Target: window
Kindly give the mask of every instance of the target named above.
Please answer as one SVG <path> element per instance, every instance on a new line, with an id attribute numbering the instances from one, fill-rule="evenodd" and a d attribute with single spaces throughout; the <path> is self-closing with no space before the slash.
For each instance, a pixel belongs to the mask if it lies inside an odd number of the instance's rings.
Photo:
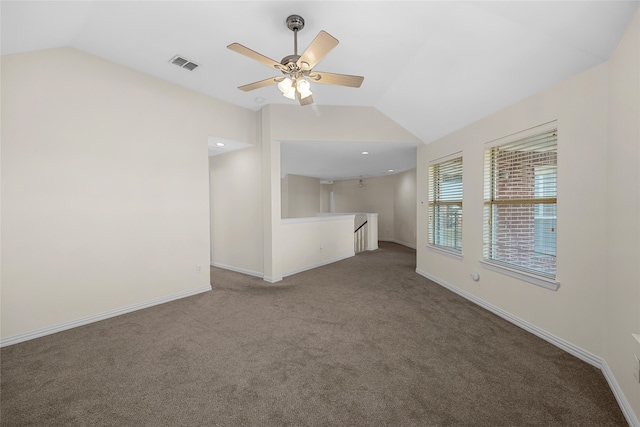
<path id="1" fill-rule="evenodd" d="M 527 274 L 548 279 L 555 279 L 556 271 L 556 237 L 557 167 L 557 128 L 541 132 L 529 132 L 528 136 L 517 136 L 509 142 L 485 150 L 484 245 L 484 261 L 492 264 L 522 271 Z"/>
<path id="2" fill-rule="evenodd" d="M 433 164 L 429 168 L 429 190 L 428 205 L 429 224 L 428 243 L 439 248 L 461 254 L 462 248 L 462 157 L 458 157 Z"/>

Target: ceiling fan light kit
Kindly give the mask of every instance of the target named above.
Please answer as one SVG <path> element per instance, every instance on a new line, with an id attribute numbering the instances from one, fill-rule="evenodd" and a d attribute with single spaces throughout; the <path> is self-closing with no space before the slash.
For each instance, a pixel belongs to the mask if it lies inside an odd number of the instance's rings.
<path id="1" fill-rule="evenodd" d="M 274 77 L 241 86 L 237 89 L 249 91 L 273 84 L 276 84 L 283 96 L 293 100 L 297 99 L 301 105 L 309 105 L 313 103 L 310 80 L 320 83 L 359 88 L 365 77 L 312 71 L 314 67 L 340 42 L 325 31 L 321 31 L 307 48 L 302 55 L 298 55 L 297 38 L 297 32 L 304 28 L 305 22 L 300 15 L 291 15 L 286 19 L 287 26 L 294 34 L 294 54 L 286 56 L 279 62 L 276 61 L 237 43 L 230 44 L 227 48 L 282 72 L 286 77 Z"/>
<path id="2" fill-rule="evenodd" d="M 298 96 L 303 99 L 313 94 L 310 89 L 310 83 L 302 77 L 300 77 L 294 82 L 289 76 L 278 83 L 278 89 L 282 92 L 283 96 L 293 100 Z"/>

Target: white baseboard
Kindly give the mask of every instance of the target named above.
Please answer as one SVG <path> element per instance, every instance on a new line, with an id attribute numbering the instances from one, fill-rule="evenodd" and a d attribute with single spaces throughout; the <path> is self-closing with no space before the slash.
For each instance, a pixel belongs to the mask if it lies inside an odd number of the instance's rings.
<path id="1" fill-rule="evenodd" d="M 322 261 L 322 262 L 307 266 L 297 269 L 283 273 L 283 277 L 285 277 L 316 268 L 336 262 L 355 256 L 355 252 L 350 252 L 350 253 L 330 259 Z"/>
<path id="2" fill-rule="evenodd" d="M 213 263 L 212 266 L 221 268 L 253 276 L 258 277 L 269 283 L 276 283 L 280 281 L 285 277 L 322 266 L 342 260 L 356 255 L 354 251 L 345 255 L 326 260 L 318 263 L 283 273 L 282 277 L 273 277 L 267 276 L 259 272 L 240 268 L 219 263 Z"/>
<path id="3" fill-rule="evenodd" d="M 640 427 L 640 422 L 636 416 L 628 401 L 622 392 L 613 374 L 605 360 L 602 360 L 602 365 L 601 370 L 622 410 L 623 413 L 630 427 Z"/>
<path id="4" fill-rule="evenodd" d="M 214 262 L 212 266 L 232 271 L 256 277 L 262 278 L 264 277 L 263 273 L 251 270 L 236 267 Z"/>
<path id="5" fill-rule="evenodd" d="M 381 241 L 394 243 L 402 245 L 410 248 L 416 250 L 417 248 L 418 247 L 414 244 L 412 244 L 408 243 L 393 239 L 386 239 L 380 238 L 377 240 Z"/>
<path id="6" fill-rule="evenodd" d="M 430 274 L 423 270 L 417 268 L 416 273 L 444 287 L 470 301 L 497 315 L 523 329 L 539 337 L 565 351 L 601 370 L 607 381 L 627 421 L 631 427 L 640 427 L 640 423 L 629 403 L 619 386 L 608 366 L 605 360 L 573 344 L 550 333 L 507 312 L 445 281 Z"/>
<path id="7" fill-rule="evenodd" d="M 211 286 L 209 285 L 203 287 L 139 303 L 98 314 L 89 316 L 33 331 L 8 337 L 0 340 L 0 347 L 3 347 L 34 339 L 66 330 L 103 320 L 131 312 L 191 296 L 211 290 Z"/>
<path id="8" fill-rule="evenodd" d="M 617 400 L 621 410 L 628 422 L 630 427 L 640 427 L 640 422 L 631 408 L 629 402 L 620 389 L 618 382 L 609 368 L 609 366 L 604 359 L 602 362 L 602 373 L 609 384 L 609 387 L 613 393 Z"/>
<path id="9" fill-rule="evenodd" d="M 273 278 L 265 275 L 260 272 L 232 266 L 220 263 L 213 262 L 212 266 L 224 269 L 251 276 L 260 278 L 269 283 L 276 283 L 282 280 L 282 277 L 277 278 Z"/>

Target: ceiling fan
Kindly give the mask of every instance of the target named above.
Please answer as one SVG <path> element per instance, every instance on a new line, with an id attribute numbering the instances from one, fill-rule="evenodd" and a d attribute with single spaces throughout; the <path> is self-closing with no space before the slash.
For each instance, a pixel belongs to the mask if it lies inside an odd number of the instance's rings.
<path id="1" fill-rule="evenodd" d="M 279 62 L 265 56 L 238 43 L 232 43 L 227 48 L 282 72 L 286 77 L 274 77 L 237 87 L 239 89 L 247 92 L 273 84 L 277 84 L 279 89 L 285 97 L 299 101 L 300 105 L 309 105 L 314 102 L 310 88 L 310 81 L 327 84 L 359 88 L 365 77 L 314 71 L 313 69 L 332 49 L 336 47 L 339 41 L 325 31 L 321 31 L 302 54 L 298 56 L 297 39 L 297 33 L 304 28 L 305 22 L 300 15 L 291 15 L 286 20 L 287 26 L 294 34 L 294 54 L 286 56 Z"/>

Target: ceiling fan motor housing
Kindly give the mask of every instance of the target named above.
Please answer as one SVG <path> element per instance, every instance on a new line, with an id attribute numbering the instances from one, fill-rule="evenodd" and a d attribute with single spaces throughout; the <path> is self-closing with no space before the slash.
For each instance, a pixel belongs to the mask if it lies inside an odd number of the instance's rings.
<path id="1" fill-rule="evenodd" d="M 300 67 L 297 62 L 301 55 L 288 55 L 281 60 L 282 67 L 280 69 L 283 74 L 289 75 L 293 78 L 304 76 L 308 76 L 311 70 L 305 67 L 306 63 L 302 63 L 303 68 Z"/>
<path id="2" fill-rule="evenodd" d="M 291 15 L 286 19 L 287 27 L 292 31 L 299 31 L 303 29 L 305 24 L 304 20 L 301 16 L 297 15 Z"/>
<path id="3" fill-rule="evenodd" d="M 281 64 L 285 66 L 286 67 L 291 64 L 295 64 L 298 60 L 300 57 L 300 55 L 287 55 L 289 56 L 285 56 L 281 61 Z"/>

